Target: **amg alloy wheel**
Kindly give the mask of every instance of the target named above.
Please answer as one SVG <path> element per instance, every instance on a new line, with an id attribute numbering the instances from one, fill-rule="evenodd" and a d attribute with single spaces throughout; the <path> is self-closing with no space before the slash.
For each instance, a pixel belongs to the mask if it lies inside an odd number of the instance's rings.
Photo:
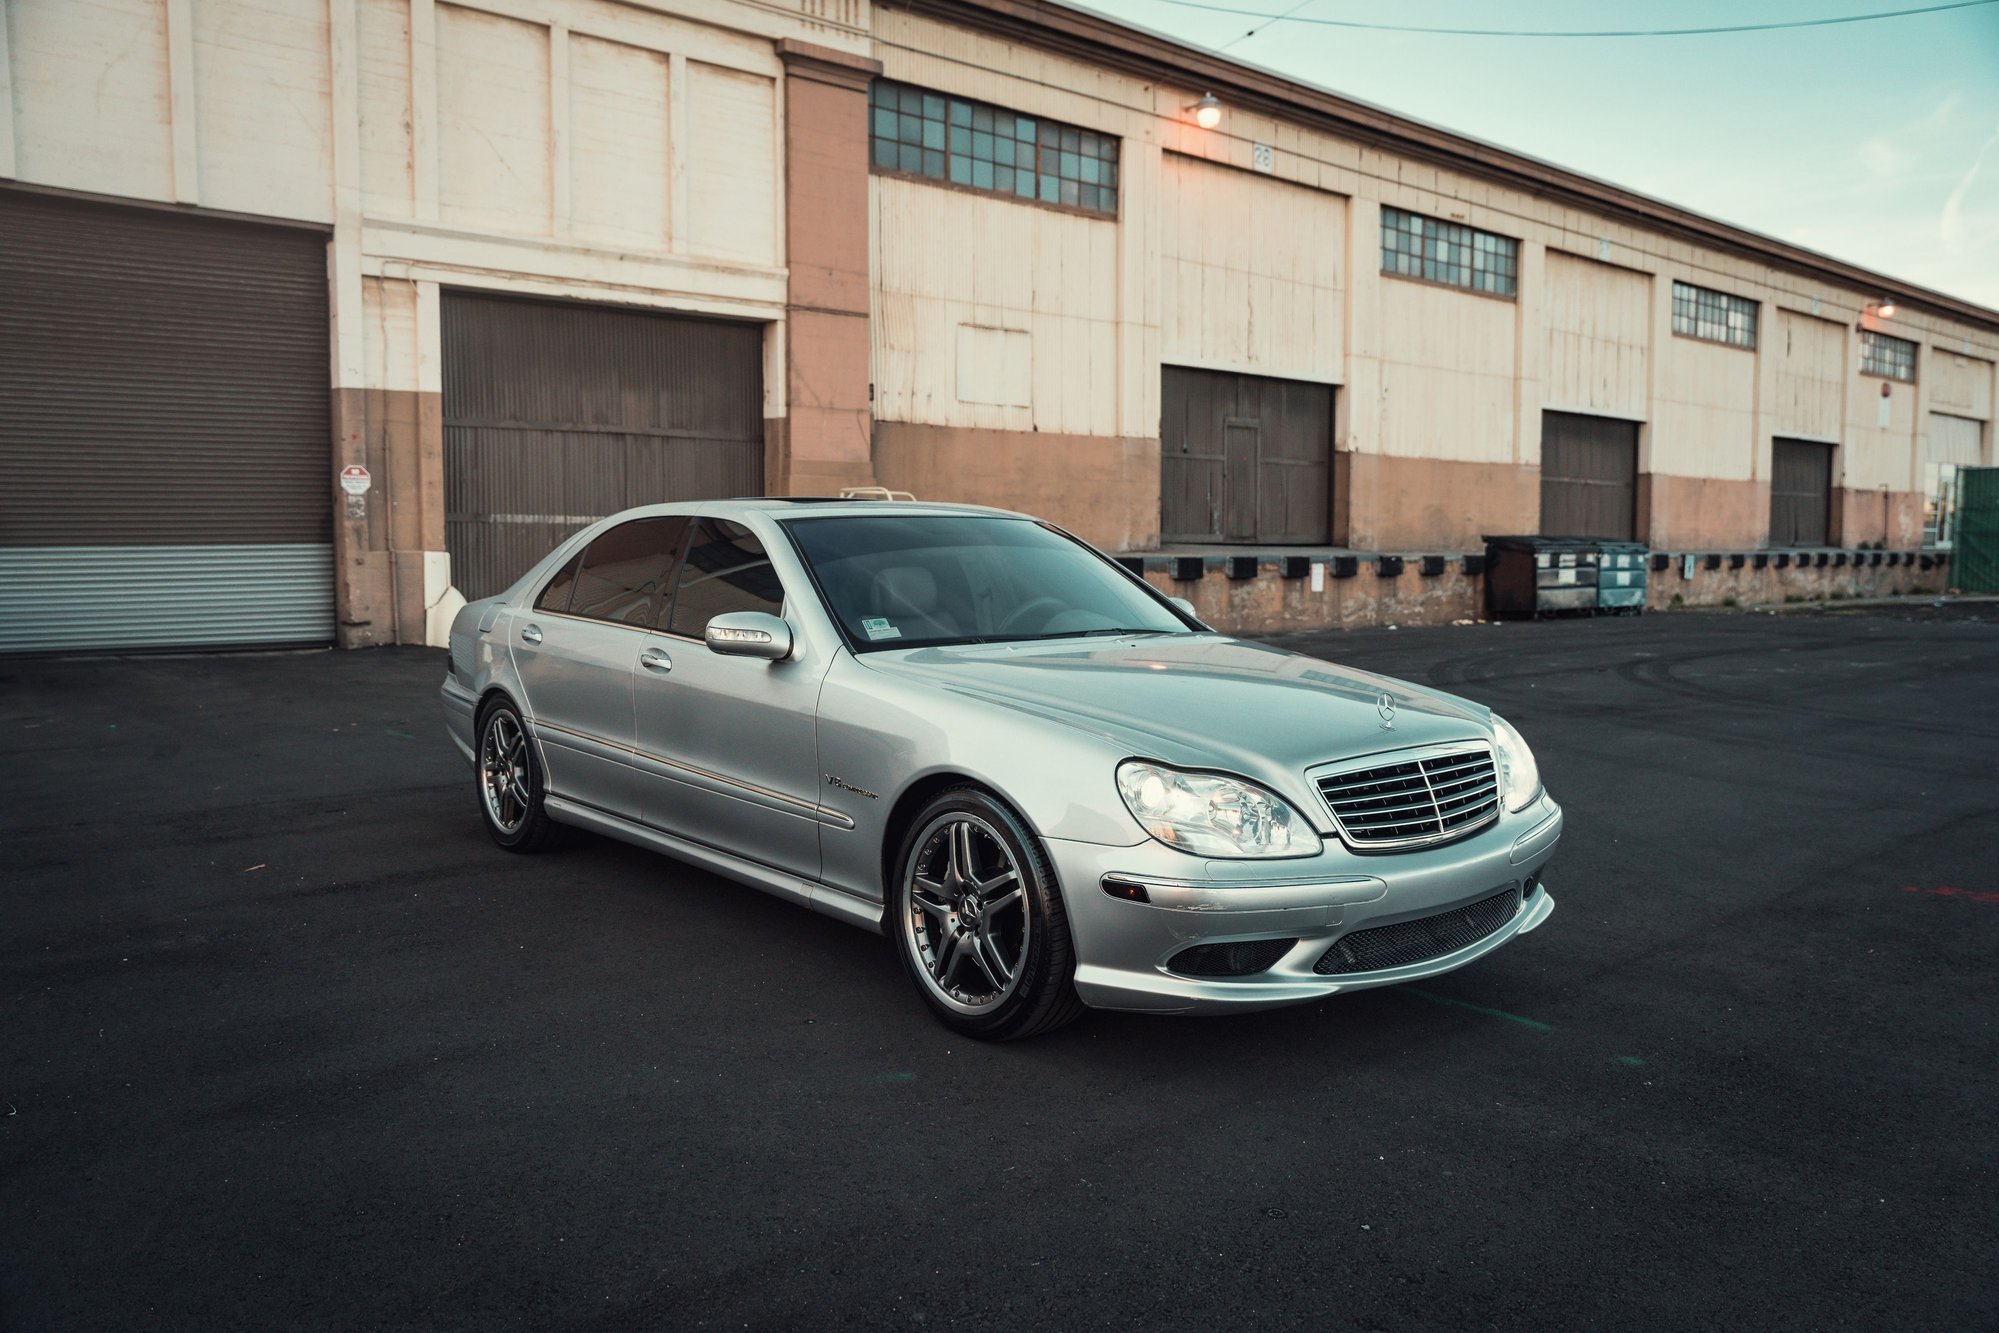
<path id="1" fill-rule="evenodd" d="M 518 713 L 506 701 L 495 701 L 481 716 L 477 773 L 481 807 L 489 834 L 504 849 L 525 852 L 537 850 L 551 842 L 557 828 L 544 812 L 542 780 L 534 749 Z"/>
<path id="2" fill-rule="evenodd" d="M 1031 1035 L 1068 1022 L 1082 1011 L 1071 984 L 1074 962 L 1066 918 L 1046 859 L 1032 835 L 1007 808 L 975 788 L 961 787 L 943 793 L 915 819 L 899 859 L 892 927 L 901 957 L 929 1003 L 947 1024 L 970 1035 L 999 1039 Z"/>

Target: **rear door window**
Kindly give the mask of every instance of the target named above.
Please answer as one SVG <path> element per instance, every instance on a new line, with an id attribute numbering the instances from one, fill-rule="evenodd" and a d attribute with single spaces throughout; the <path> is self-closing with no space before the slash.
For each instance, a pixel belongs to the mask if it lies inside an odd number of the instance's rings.
<path id="1" fill-rule="evenodd" d="M 690 521 L 685 515 L 632 520 L 609 530 L 590 543 L 578 566 L 568 611 L 572 615 L 646 628 L 657 624 L 671 587 L 671 575 Z"/>
<path id="2" fill-rule="evenodd" d="M 668 633 L 695 638 L 703 637 L 710 618 L 727 612 L 750 611 L 781 614 L 784 598 L 783 588 L 759 538 L 745 526 L 726 520 L 704 517 L 696 525 L 673 601 Z"/>
<path id="3" fill-rule="evenodd" d="M 536 610 L 564 613 L 568 611 L 578 566 L 582 557 L 580 553 L 567 562 L 545 587 L 533 605 Z"/>

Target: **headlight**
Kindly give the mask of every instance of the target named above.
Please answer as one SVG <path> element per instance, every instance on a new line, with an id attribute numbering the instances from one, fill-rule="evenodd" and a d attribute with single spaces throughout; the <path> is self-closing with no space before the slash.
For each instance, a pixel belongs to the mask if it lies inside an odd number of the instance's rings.
<path id="1" fill-rule="evenodd" d="M 1500 785 L 1507 810 L 1517 812 L 1533 802 L 1541 793 L 1542 787 L 1537 764 L 1529 747 L 1519 732 L 1502 718 L 1494 714 L 1493 721 L 1500 774 Z"/>
<path id="2" fill-rule="evenodd" d="M 1193 854 L 1233 858 L 1302 856 L 1321 851 L 1320 837 L 1284 800 L 1245 780 L 1201 773 L 1185 772 L 1142 761 L 1127 761 L 1117 768 L 1117 784 L 1124 803 L 1148 834 L 1165 844 Z"/>

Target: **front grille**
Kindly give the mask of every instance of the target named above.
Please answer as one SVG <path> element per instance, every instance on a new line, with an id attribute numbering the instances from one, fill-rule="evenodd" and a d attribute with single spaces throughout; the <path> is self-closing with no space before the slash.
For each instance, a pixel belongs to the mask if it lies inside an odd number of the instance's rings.
<path id="1" fill-rule="evenodd" d="M 1354 932 L 1340 938 L 1314 965 L 1314 972 L 1323 976 L 1371 972 L 1421 963 L 1460 950 L 1487 938 L 1513 918 L 1521 903 L 1517 887 L 1509 886 L 1506 890 L 1460 908 L 1427 917 Z"/>
<path id="2" fill-rule="evenodd" d="M 1391 849 L 1444 841 L 1470 832 L 1495 818 L 1498 812 L 1497 775 L 1490 748 L 1477 743 L 1319 777 L 1316 784 L 1348 842 L 1359 849 Z"/>
<path id="3" fill-rule="evenodd" d="M 1168 964 L 1168 970 L 1180 975 L 1194 977 L 1240 977 L 1265 971 L 1293 947 L 1298 941 L 1294 938 L 1199 945 L 1180 951 Z"/>

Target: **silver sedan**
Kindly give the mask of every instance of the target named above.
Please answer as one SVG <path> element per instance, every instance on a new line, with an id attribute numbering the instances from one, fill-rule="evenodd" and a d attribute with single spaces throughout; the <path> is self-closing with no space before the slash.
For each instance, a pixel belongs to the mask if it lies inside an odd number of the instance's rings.
<path id="1" fill-rule="evenodd" d="M 1019 1038 L 1052 1029 L 1091 1007 L 1169 1013 L 1216 1012 L 1292 1003 L 1429 976 L 1465 965 L 1547 920 L 1554 903 L 1540 876 L 1563 829 L 1525 740 L 1504 720 L 1468 700 L 1218 633 L 1086 544 L 1028 516 L 959 505 L 769 499 L 646 506 L 598 522 L 563 543 L 503 595 L 467 605 L 454 622 L 442 701 L 450 737 L 472 767 L 484 826 L 502 848 L 534 852 L 570 825 L 646 846 L 888 936 L 917 990 L 945 1024 L 980 1038 Z"/>

